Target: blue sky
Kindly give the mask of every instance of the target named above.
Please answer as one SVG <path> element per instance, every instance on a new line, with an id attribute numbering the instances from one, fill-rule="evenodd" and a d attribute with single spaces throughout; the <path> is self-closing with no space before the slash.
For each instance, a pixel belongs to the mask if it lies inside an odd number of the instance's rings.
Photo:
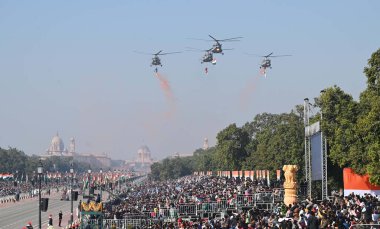
<path id="1" fill-rule="evenodd" d="M 365 87 L 365 78 L 362 71 L 370 54 L 379 48 L 380 26 L 380 2 L 376 1 L 180 1 L 0 1 L 0 147 L 12 146 L 23 150 L 28 154 L 40 154 L 48 148 L 51 138 L 58 131 L 67 146 L 71 136 L 76 138 L 78 152 L 97 153 L 106 152 L 115 159 L 133 159 L 140 145 L 145 144 L 149 146 L 155 158 L 160 159 L 175 152 L 190 153 L 202 146 L 203 138 L 208 137 L 211 145 L 215 144 L 215 136 L 221 129 L 234 122 L 240 125 L 253 119 L 256 114 L 264 112 L 280 113 L 289 111 L 306 97 L 315 98 L 321 89 L 336 84 L 356 98 Z M 159 71 L 170 83 L 174 101 L 168 100 L 160 87 L 160 82 L 154 75 L 149 56 L 135 54 L 134 50 L 149 52 L 186 50 L 185 46 L 207 49 L 213 43 L 187 39 L 191 37 L 207 39 L 208 33 L 220 39 L 238 36 L 245 37 L 239 42 L 224 43 L 224 48 L 235 48 L 223 56 L 217 55 L 217 66 L 209 66 L 209 75 L 204 74 L 204 65 L 199 64 L 202 53 L 189 52 L 161 57 L 164 67 Z M 267 79 L 259 76 L 258 69 L 261 59 L 254 56 L 247 56 L 245 52 L 259 54 L 291 54 L 291 57 L 277 58 L 272 60 L 273 69 L 269 70 Z"/>

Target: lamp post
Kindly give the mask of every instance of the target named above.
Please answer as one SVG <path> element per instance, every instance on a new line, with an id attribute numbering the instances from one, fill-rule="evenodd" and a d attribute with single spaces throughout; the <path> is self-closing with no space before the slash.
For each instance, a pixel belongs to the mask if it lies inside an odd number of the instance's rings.
<path id="1" fill-rule="evenodd" d="M 88 171 L 88 175 L 89 185 L 88 183 L 89 191 L 89 199 L 90 197 L 90 190 L 91 186 L 90 188 L 91 184 L 91 174 L 92 170 L 91 172 L 91 167 L 89 167 Z"/>
<path id="2" fill-rule="evenodd" d="M 39 179 L 39 229 L 43 228 L 41 226 L 41 178 L 43 171 L 43 166 L 40 158 L 39 163 L 37 170 Z"/>
<path id="3" fill-rule="evenodd" d="M 100 171 L 100 175 L 101 177 L 100 182 L 101 180 L 100 187 L 100 192 L 101 202 L 102 200 L 102 187 L 103 183 L 102 185 L 103 179 L 103 173 L 102 175 L 103 172 L 101 167 Z"/>
<path id="4" fill-rule="evenodd" d="M 71 192 L 70 190 L 71 196 L 71 211 L 70 222 L 72 225 L 73 221 L 73 195 L 74 197 L 73 192 L 73 178 L 74 172 L 73 163 L 71 163 L 70 171 L 71 177 Z"/>

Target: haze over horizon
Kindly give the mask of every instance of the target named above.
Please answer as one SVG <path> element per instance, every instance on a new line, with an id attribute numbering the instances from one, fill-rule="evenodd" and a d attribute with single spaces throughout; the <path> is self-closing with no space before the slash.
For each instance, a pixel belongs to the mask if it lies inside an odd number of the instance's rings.
<path id="1" fill-rule="evenodd" d="M 306 97 L 312 99 L 318 96 L 321 89 L 337 85 L 356 99 L 365 87 L 366 79 L 362 72 L 370 55 L 380 47 L 379 15 L 380 2 L 368 0 L 360 1 L 329 1 L 307 2 L 298 0 L 290 2 L 272 1 L 218 1 L 217 4 L 210 1 L 143 1 L 92 1 L 70 2 L 30 1 L 0 1 L 0 102 L 2 108 L 0 114 L 0 148 L 14 147 L 30 155 L 44 153 L 57 131 L 67 147 L 70 137 L 75 137 L 78 153 L 106 153 L 114 159 L 133 159 L 140 145 L 148 145 L 155 159 L 161 159 L 176 152 L 188 154 L 201 147 L 206 136 L 211 146 L 216 144 L 216 134 L 231 123 L 243 124 L 252 120 L 255 115 L 264 112 L 276 113 L 289 112 Z M 159 69 L 162 80 L 155 76 L 150 64 L 151 56 L 135 54 L 135 50 L 152 53 L 162 50 L 166 52 L 183 51 L 188 47 L 203 49 L 210 48 L 214 43 L 188 39 L 193 38 L 208 39 L 209 34 L 219 39 L 242 36 L 242 41 L 223 43 L 223 48 L 234 48 L 223 55 L 215 55 L 218 63 L 214 66 L 199 63 L 203 52 L 186 52 L 161 57 L 163 67 Z M 269 69 L 266 78 L 259 75 L 260 58 L 243 54 L 248 53 L 263 55 L 270 53 L 293 55 L 289 57 L 271 59 L 273 69 Z M 204 67 L 208 67 L 208 76 L 204 72 Z"/>

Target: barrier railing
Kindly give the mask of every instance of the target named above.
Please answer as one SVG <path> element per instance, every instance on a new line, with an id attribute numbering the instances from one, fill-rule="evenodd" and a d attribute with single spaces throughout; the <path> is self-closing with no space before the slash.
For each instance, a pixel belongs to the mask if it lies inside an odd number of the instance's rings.
<path id="1" fill-rule="evenodd" d="M 187 217 L 209 215 L 219 214 L 228 210 L 233 210 L 254 208 L 255 207 L 261 210 L 273 210 L 274 203 L 278 200 L 280 200 L 282 195 L 281 190 L 277 193 L 269 192 L 261 192 L 250 195 L 237 195 L 233 198 L 229 199 L 219 199 L 215 201 L 212 201 L 196 203 L 179 204 L 175 207 L 160 207 L 154 204 L 147 204 L 142 208 L 136 210 L 140 210 L 141 214 L 133 214 L 129 213 L 123 216 L 126 219 L 131 220 L 140 219 L 138 220 L 156 219 L 167 220 L 174 219 L 178 217 Z"/>
<path id="2" fill-rule="evenodd" d="M 123 228 L 121 229 L 132 227 L 132 228 L 145 227 L 149 227 L 155 223 L 153 219 L 108 219 L 103 219 L 102 224 L 102 228 L 108 229 L 113 227 L 113 226 L 119 229 L 119 228 Z M 89 221 L 94 225 L 96 224 L 96 222 Z"/>
<path id="3" fill-rule="evenodd" d="M 378 229 L 380 228 L 380 224 L 354 224 L 356 225 L 352 225 L 351 224 L 350 229 Z"/>
<path id="4" fill-rule="evenodd" d="M 181 216 L 186 216 L 191 215 L 189 216 L 195 215 L 193 216 L 197 215 L 197 206 L 194 204 L 180 204 L 182 205 L 178 205 L 178 215 Z"/>

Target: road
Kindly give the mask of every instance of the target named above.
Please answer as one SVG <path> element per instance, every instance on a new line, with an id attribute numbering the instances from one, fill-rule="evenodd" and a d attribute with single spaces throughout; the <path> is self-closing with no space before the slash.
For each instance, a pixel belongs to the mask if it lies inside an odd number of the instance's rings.
<path id="1" fill-rule="evenodd" d="M 23 200 L 19 202 L 15 203 L 7 204 L 4 206 L 0 206 L 0 229 L 22 229 L 30 220 L 34 228 L 38 228 L 38 197 L 31 199 Z M 70 218 L 71 206 L 71 201 L 61 201 L 58 194 L 53 194 L 50 196 L 42 196 L 48 198 L 49 198 L 48 212 L 42 212 L 41 217 L 42 227 L 43 229 L 47 228 L 48 218 L 51 213 L 52 215 L 54 228 L 58 228 L 58 214 L 61 209 L 63 215 L 62 226 L 66 226 Z M 73 204 L 74 220 L 76 220 L 76 210 L 78 203 L 80 198 L 79 196 L 78 201 L 74 201 Z"/>

